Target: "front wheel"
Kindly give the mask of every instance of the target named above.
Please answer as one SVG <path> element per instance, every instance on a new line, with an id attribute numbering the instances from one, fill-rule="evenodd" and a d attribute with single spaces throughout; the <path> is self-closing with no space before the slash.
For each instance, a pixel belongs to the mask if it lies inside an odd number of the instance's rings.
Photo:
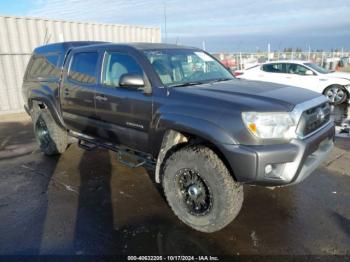
<path id="1" fill-rule="evenodd" d="M 238 214 L 242 206 L 243 200 L 243 187 L 234 181 L 230 173 L 220 158 L 209 148 L 202 146 L 188 146 L 177 151 L 167 159 L 164 167 L 163 186 L 166 198 L 170 206 L 179 219 L 191 227 L 202 232 L 214 232 L 220 230 L 230 223 Z"/>
<path id="2" fill-rule="evenodd" d="M 343 86 L 339 85 L 331 85 L 325 89 L 324 94 L 332 104 L 337 105 L 339 105 L 345 102 L 347 98 L 347 94 Z"/>

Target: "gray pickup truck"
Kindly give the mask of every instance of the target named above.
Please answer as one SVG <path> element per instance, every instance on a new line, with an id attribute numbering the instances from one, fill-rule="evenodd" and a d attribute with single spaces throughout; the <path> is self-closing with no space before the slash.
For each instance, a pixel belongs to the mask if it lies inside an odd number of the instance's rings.
<path id="1" fill-rule="evenodd" d="M 243 185 L 284 186 L 299 183 L 315 170 L 331 151 L 334 139 L 334 126 L 330 116 L 330 108 L 325 97 L 317 93 L 303 89 L 269 83 L 238 80 L 212 56 L 200 49 L 164 44 L 117 44 L 101 42 L 64 42 L 35 48 L 24 77 L 23 92 L 26 110 L 32 118 L 36 137 L 42 151 L 47 155 L 62 154 L 67 148 L 69 136 L 77 137 L 79 146 L 88 150 L 101 147 L 116 151 L 121 161 L 131 167 L 146 165 L 153 166 L 155 182 L 161 183 L 167 200 L 174 213 L 185 223 L 195 229 L 204 232 L 213 232 L 224 228 L 239 214 L 243 201 Z"/>

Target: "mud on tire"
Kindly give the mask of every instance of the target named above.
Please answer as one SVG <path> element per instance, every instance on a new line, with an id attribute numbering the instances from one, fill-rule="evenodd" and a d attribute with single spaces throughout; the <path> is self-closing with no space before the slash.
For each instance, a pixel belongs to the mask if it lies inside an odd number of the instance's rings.
<path id="1" fill-rule="evenodd" d="M 231 222 L 238 214 L 242 206 L 243 200 L 243 186 L 235 182 L 222 160 L 210 149 L 204 146 L 187 146 L 173 153 L 166 161 L 164 167 L 163 180 L 162 182 L 166 198 L 170 206 L 179 219 L 191 227 L 199 231 L 206 232 L 214 232 L 223 228 Z"/>
<path id="2" fill-rule="evenodd" d="M 35 107 L 31 115 L 33 120 L 34 129 L 34 133 L 37 141 L 42 152 L 49 156 L 64 153 L 67 147 L 68 141 L 67 131 L 62 128 L 56 123 L 51 114 L 47 108 L 43 108 Z"/>

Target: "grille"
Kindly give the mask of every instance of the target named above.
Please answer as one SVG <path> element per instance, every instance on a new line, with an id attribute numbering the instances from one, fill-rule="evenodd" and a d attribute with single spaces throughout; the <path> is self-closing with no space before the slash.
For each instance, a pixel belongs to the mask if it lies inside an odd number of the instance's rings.
<path id="1" fill-rule="evenodd" d="M 327 123 L 330 119 L 331 110 L 330 109 L 329 103 L 324 103 L 322 104 L 314 107 L 304 111 L 301 116 L 300 120 L 297 127 L 297 135 L 304 137 L 318 129 Z"/>

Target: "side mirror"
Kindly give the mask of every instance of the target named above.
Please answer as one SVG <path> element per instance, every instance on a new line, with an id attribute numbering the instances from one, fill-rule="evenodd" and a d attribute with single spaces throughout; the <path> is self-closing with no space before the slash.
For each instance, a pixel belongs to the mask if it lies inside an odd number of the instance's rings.
<path id="1" fill-rule="evenodd" d="M 313 71 L 311 70 L 307 70 L 305 71 L 305 75 L 311 76 L 309 75 L 314 75 Z"/>
<path id="2" fill-rule="evenodd" d="M 143 76 L 135 74 L 125 74 L 120 77 L 119 85 L 120 87 L 131 88 L 137 89 L 145 86 L 145 82 L 144 81 Z"/>

